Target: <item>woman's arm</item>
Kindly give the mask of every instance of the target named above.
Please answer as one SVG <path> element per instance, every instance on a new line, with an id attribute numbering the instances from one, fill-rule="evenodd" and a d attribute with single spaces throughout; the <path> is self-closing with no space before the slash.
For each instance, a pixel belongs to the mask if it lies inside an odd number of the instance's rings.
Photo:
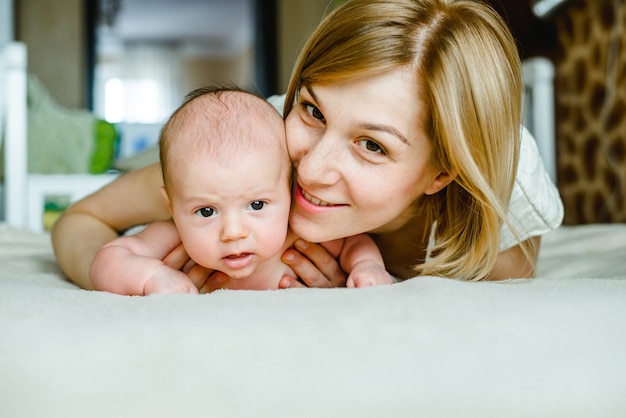
<path id="1" fill-rule="evenodd" d="M 499 253 L 495 264 L 486 280 L 500 280 L 514 278 L 531 278 L 535 276 L 535 265 L 537 260 L 541 237 L 538 236 L 527 239 L 522 245 L 526 245 L 531 253 L 532 263 L 529 262 L 520 245 L 515 246 Z"/>
<path id="2" fill-rule="evenodd" d="M 160 192 L 162 178 L 159 164 L 152 165 L 123 175 L 98 191 L 71 205 L 61 216 L 55 224 L 52 231 L 52 242 L 59 266 L 71 281 L 86 289 L 93 289 L 89 276 L 89 268 L 96 253 L 103 245 L 112 240 L 131 227 L 169 218 L 169 213 Z"/>

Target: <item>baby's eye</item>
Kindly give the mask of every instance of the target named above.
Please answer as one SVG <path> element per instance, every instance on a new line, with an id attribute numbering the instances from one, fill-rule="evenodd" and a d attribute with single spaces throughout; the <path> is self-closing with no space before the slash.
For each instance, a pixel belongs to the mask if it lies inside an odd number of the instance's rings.
<path id="1" fill-rule="evenodd" d="M 257 211 L 261 210 L 266 204 L 266 202 L 262 201 L 254 201 L 249 206 L 252 210 Z"/>
<path id="2" fill-rule="evenodd" d="M 215 210 L 213 208 L 209 207 L 205 207 L 200 209 L 195 212 L 198 216 L 205 218 L 207 218 L 212 216 L 215 214 Z"/>
<path id="3" fill-rule="evenodd" d="M 357 142 L 362 147 L 366 149 L 367 151 L 375 153 L 380 153 L 384 155 L 386 155 L 386 153 L 384 149 L 376 142 L 370 139 L 364 139 Z"/>
<path id="4" fill-rule="evenodd" d="M 306 109 L 306 110 L 310 115 L 316 119 L 323 121 L 325 121 L 324 115 L 321 112 L 317 107 L 309 103 L 305 103 L 304 105 Z"/>

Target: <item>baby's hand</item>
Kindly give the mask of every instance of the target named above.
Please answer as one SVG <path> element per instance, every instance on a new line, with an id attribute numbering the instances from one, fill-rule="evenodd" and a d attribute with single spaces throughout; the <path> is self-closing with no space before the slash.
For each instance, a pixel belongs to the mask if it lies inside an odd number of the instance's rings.
<path id="1" fill-rule="evenodd" d="M 145 282 L 144 287 L 144 295 L 155 294 L 159 293 L 163 294 L 186 293 L 197 294 L 198 290 L 189 277 L 185 273 L 167 268 L 163 271 L 156 274 Z"/>
<path id="2" fill-rule="evenodd" d="M 361 261 L 355 265 L 347 280 L 346 286 L 350 288 L 357 288 L 371 286 L 393 284 L 394 282 L 393 278 L 384 268 L 384 267 L 377 263 L 372 261 Z"/>

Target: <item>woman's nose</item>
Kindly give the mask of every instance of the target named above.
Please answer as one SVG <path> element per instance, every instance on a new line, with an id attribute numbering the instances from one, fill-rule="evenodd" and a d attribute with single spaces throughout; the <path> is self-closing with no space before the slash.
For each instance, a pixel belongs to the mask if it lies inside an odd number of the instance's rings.
<path id="1" fill-rule="evenodd" d="M 241 218 L 241 216 L 234 214 L 229 214 L 223 217 L 223 223 L 220 238 L 223 241 L 232 241 L 244 238 L 248 236 L 248 231 L 244 221 Z"/>
<path id="2" fill-rule="evenodd" d="M 312 184 L 310 183 L 333 184 L 339 180 L 339 170 L 341 165 L 342 151 L 340 144 L 327 134 L 314 144 L 312 144 L 305 154 L 300 159 L 297 169 L 299 178 L 305 183 Z"/>

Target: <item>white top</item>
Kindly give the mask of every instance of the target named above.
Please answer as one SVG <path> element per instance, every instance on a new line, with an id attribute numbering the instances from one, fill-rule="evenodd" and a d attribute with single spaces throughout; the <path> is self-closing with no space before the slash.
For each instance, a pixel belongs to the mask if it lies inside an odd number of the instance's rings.
<path id="1" fill-rule="evenodd" d="M 534 138 L 526 128 L 522 127 L 520 158 L 517 174 L 509 206 L 509 220 L 517 232 L 517 238 L 506 225 L 501 228 L 499 250 L 503 251 L 516 245 L 520 242 L 534 236 L 539 236 L 551 231 L 561 225 L 564 214 L 563 205 L 558 191 L 545 169 Z M 285 96 L 281 95 L 268 97 L 269 102 L 282 114 Z"/>
<path id="2" fill-rule="evenodd" d="M 545 234 L 561 225 L 564 214 L 563 204 L 558 191 L 545 169 L 537 147 L 536 141 L 527 129 L 523 127 L 522 134 L 518 170 L 509 206 L 509 219 L 518 234 L 517 239 L 505 225 L 502 229 L 500 235 L 500 251 L 513 247 L 521 240 L 522 241 L 531 237 Z"/>

